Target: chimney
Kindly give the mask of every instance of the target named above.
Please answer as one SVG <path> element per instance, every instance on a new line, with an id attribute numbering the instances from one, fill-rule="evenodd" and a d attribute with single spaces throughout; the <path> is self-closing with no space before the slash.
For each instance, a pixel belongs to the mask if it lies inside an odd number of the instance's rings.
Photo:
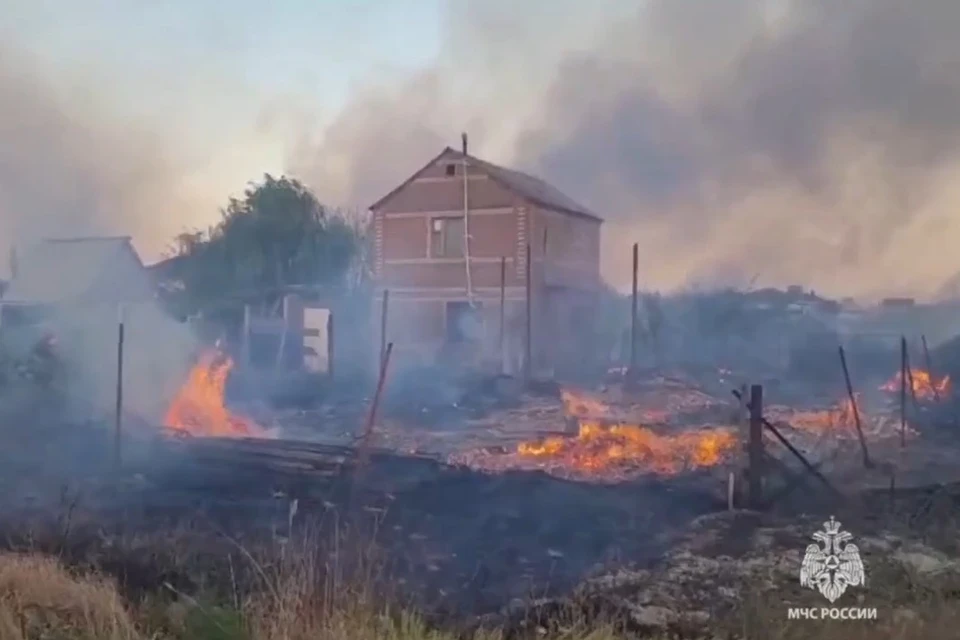
<path id="1" fill-rule="evenodd" d="M 468 150 L 468 142 L 467 133 L 463 132 L 461 135 L 462 143 L 462 153 L 467 156 Z"/>

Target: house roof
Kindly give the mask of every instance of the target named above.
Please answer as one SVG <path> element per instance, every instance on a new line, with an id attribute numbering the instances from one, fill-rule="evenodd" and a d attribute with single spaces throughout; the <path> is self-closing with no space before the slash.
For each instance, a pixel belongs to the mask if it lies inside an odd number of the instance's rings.
<path id="1" fill-rule="evenodd" d="M 371 209 L 376 209 L 392 196 L 412 182 L 434 164 L 444 158 L 462 161 L 465 157 L 471 165 L 480 169 L 490 178 L 506 189 L 542 207 L 602 222 L 602 218 L 543 180 L 529 174 L 499 166 L 456 150 L 447 146 L 436 156 L 409 178 L 369 207 Z"/>
<path id="2" fill-rule="evenodd" d="M 51 303 L 77 299 L 87 294 L 108 278 L 118 259 L 123 259 L 123 253 L 132 254 L 135 264 L 142 268 L 142 264 L 133 247 L 128 236 L 57 238 L 45 239 L 28 250 L 17 262 L 17 273 L 11 280 L 3 296 L 3 302 L 22 303 Z"/>

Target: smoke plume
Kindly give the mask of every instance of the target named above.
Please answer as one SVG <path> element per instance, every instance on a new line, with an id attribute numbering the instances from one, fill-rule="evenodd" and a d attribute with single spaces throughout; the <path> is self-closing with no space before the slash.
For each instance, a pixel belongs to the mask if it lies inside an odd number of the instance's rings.
<path id="1" fill-rule="evenodd" d="M 44 251 L 45 262 L 25 260 L 43 237 L 129 234 L 155 252 L 165 246 L 203 201 L 186 187 L 184 171 L 177 167 L 171 145 L 163 143 L 159 132 L 151 133 L 114 116 L 92 93 L 68 96 L 46 81 L 44 73 L 32 60 L 0 45 L 0 251 L 0 272 L 6 272 L 6 248 L 17 246 L 21 269 L 46 270 L 45 274 L 31 273 L 28 282 L 56 282 L 58 278 L 75 281 L 71 275 L 110 277 L 117 288 L 128 279 L 142 280 L 145 274 L 131 271 L 128 263 L 119 261 L 100 266 L 107 274 L 90 272 L 89 264 L 62 259 L 55 251 Z M 167 316 L 150 299 L 153 290 L 145 282 L 139 289 L 148 301 L 127 307 L 125 361 L 125 411 L 158 424 L 165 404 L 183 376 L 196 345 L 188 328 Z M 67 305 L 47 317 L 45 326 L 59 336 L 58 353 L 71 375 L 71 390 L 82 399 L 84 409 L 102 415 L 111 414 L 116 391 L 117 309 L 108 305 L 86 308 Z M 4 350 L 22 358 L 35 344 L 36 334 L 4 326 Z M 5 388 L 0 404 L 6 410 L 16 398 Z M 21 294 L 42 296 L 45 292 L 20 289 Z M 71 406 L 71 414 L 79 419 L 85 414 Z M 83 295 L 84 291 L 72 291 L 66 297 Z M 79 286 L 94 286 L 93 280 Z"/>
<path id="2" fill-rule="evenodd" d="M 152 131 L 108 107 L 97 86 L 84 86 L 71 92 L 51 81 L 52 74 L 32 58 L 8 46 L 0 45 L 0 239 L 0 248 L 5 254 L 10 244 L 29 245 L 41 238 L 86 235 L 132 235 L 141 250 L 153 258 L 169 245 L 173 236 L 205 215 L 211 220 L 216 214 L 216 201 L 189 184 L 190 168 L 179 162 L 178 149 L 170 143 L 170 131 Z M 228 194 L 216 194 L 221 202 Z"/>
<path id="3" fill-rule="evenodd" d="M 960 220 L 953 213 L 960 195 L 954 176 L 960 164 L 960 42 L 953 33 L 960 20 L 960 5 L 949 0 L 849 0 L 718 0 L 714 2 L 657 0 L 641 3 L 571 3 L 527 3 L 521 11 L 502 2 L 452 2 L 445 24 L 445 46 L 436 65 L 413 76 L 360 89 L 338 118 L 294 154 L 290 163 L 322 192 L 368 204 L 402 180 L 466 128 L 474 151 L 486 158 L 539 174 L 607 218 L 603 273 L 615 286 L 629 282 L 629 244 L 640 242 L 643 279 L 650 287 L 671 288 L 702 284 L 806 284 L 826 293 L 863 295 L 934 295 L 960 268 Z"/>

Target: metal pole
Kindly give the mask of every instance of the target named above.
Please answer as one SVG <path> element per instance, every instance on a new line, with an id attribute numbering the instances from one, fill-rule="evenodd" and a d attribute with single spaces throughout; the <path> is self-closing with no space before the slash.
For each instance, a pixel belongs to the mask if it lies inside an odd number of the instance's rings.
<path id="1" fill-rule="evenodd" d="M 366 424 L 361 439 L 361 460 L 364 461 L 371 439 L 375 423 L 376 417 L 384 386 L 391 353 L 393 348 L 393 343 L 389 343 L 385 350 L 384 358 L 381 362 L 377 386 L 375 392 L 368 415 Z"/>
<path id="2" fill-rule="evenodd" d="M 251 308 L 249 304 L 245 304 L 244 309 L 241 351 L 243 360 L 242 365 L 245 367 L 249 366 L 250 362 L 250 338 L 252 314 Z"/>
<path id="3" fill-rule="evenodd" d="M 382 364 L 386 356 L 387 346 L 387 324 L 388 312 L 389 290 L 385 289 L 382 296 L 381 315 L 380 340 L 380 363 Z"/>
<path id="4" fill-rule="evenodd" d="M 748 480 L 749 502 L 752 509 L 760 509 L 762 501 L 764 449 L 763 442 L 763 390 L 761 385 L 752 385 L 750 389 L 750 404 L 749 451 L 749 476 Z"/>
<path id="5" fill-rule="evenodd" d="M 906 341 L 905 336 L 901 336 L 901 366 L 900 377 L 901 381 L 900 396 L 901 432 L 901 447 L 905 447 L 906 443 L 906 409 L 907 359 Z"/>
<path id="6" fill-rule="evenodd" d="M 533 351 L 532 344 L 532 283 L 531 248 L 528 242 L 525 248 L 526 259 L 525 264 L 525 345 L 524 378 L 528 383 L 532 377 L 532 355 Z"/>
<path id="7" fill-rule="evenodd" d="M 506 273 L 506 257 L 501 257 L 500 274 L 500 294 L 499 317 L 498 354 L 500 366 L 500 372 L 504 374 L 504 353 L 505 331 L 505 295 Z"/>
<path id="8" fill-rule="evenodd" d="M 117 354 L 117 368 L 115 408 L 114 458 L 114 465 L 116 470 L 120 471 L 122 458 L 121 449 L 122 416 L 123 400 L 123 358 L 125 331 L 125 327 L 123 309 L 122 305 L 118 307 L 118 331 Z"/>
<path id="9" fill-rule="evenodd" d="M 637 359 L 638 321 L 638 268 L 639 264 L 638 243 L 634 243 L 632 251 L 632 272 L 631 317 L 630 352 L 630 358 L 628 379 L 632 383 L 636 377 Z"/>
<path id="10" fill-rule="evenodd" d="M 467 147 L 467 134 L 462 132 L 462 166 L 464 233 L 464 254 L 466 269 L 466 278 L 467 298 L 471 308 L 474 304 L 471 267 L 470 240 L 471 236 L 470 232 L 468 176 Z"/>
<path id="11" fill-rule="evenodd" d="M 869 469 L 873 466 L 869 456 L 861 423 L 858 406 L 853 389 L 843 346 L 842 345 L 838 348 L 848 396 L 854 416 L 855 424 L 862 452 L 864 466 Z"/>
<path id="12" fill-rule="evenodd" d="M 328 316 L 327 325 L 327 365 L 328 375 L 330 379 L 333 379 L 334 373 L 334 316 L 332 310 L 331 310 Z"/>
<path id="13" fill-rule="evenodd" d="M 365 427 L 360 437 L 359 449 L 357 453 L 357 461 L 353 476 L 353 480 L 348 501 L 350 515 L 355 514 L 355 502 L 364 471 L 370 458 L 370 449 L 377 412 L 384 386 L 392 349 L 394 343 L 389 343 L 386 348 L 383 359 L 381 362 L 376 390 L 372 400 Z"/>

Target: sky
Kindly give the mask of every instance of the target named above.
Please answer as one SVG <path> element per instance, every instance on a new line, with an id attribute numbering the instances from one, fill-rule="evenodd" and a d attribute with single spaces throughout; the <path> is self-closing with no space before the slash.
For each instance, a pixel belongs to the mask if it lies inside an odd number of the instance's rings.
<path id="1" fill-rule="evenodd" d="M 378 69 L 408 69 L 428 63 L 438 52 L 440 7 L 436 0 L 342 0 L 289 0 L 268 4 L 246 0 L 221 1 L 95 0 L 80 3 L 61 0 L 4 0 L 4 15 L 0 28 L 3 37 L 43 61 L 61 82 L 77 81 L 77 71 L 95 77 L 133 112 L 155 116 L 173 106 L 184 108 L 187 97 L 178 92 L 205 83 L 204 99 L 221 92 L 223 100 L 245 97 L 253 100 L 246 110 L 236 103 L 227 117 L 250 117 L 250 110 L 287 95 L 314 99 L 333 110 L 344 104 L 352 83 Z"/>
<path id="2" fill-rule="evenodd" d="M 331 206 L 364 208 L 468 130 L 473 152 L 485 159 L 538 174 L 606 218 L 601 271 L 618 288 L 629 283 L 630 244 L 640 243 L 642 281 L 647 288 L 802 284 L 828 295 L 941 297 L 960 293 L 960 117 L 960 44 L 951 27 L 960 23 L 960 4 L 952 0 L 614 0 L 276 0 L 272 3 L 204 0 L 0 0 L 0 239 L 9 243 L 68 233 L 130 234 L 147 262 L 161 256 L 177 233 L 214 224 L 227 199 L 267 172 L 300 178 Z"/>
<path id="3" fill-rule="evenodd" d="M 201 226 L 217 218 L 217 205 L 266 172 L 283 173 L 292 135 L 285 127 L 299 128 L 303 119 L 315 124 L 342 108 L 354 86 L 381 75 L 404 72 L 428 63 L 438 52 L 440 8 L 436 0 L 347 0 L 286 0 L 268 4 L 246 0 L 223 1 L 99 0 L 1 0 L 0 37 L 9 51 L 28 59 L 29 69 L 66 103 L 65 109 L 93 109 L 106 114 L 112 125 L 176 135 L 176 161 L 188 167 L 182 180 L 208 196 L 198 210 L 174 214 L 176 224 Z M 154 238 L 140 238 L 150 254 L 157 250 Z M 168 233 L 174 226 L 159 227 Z"/>

